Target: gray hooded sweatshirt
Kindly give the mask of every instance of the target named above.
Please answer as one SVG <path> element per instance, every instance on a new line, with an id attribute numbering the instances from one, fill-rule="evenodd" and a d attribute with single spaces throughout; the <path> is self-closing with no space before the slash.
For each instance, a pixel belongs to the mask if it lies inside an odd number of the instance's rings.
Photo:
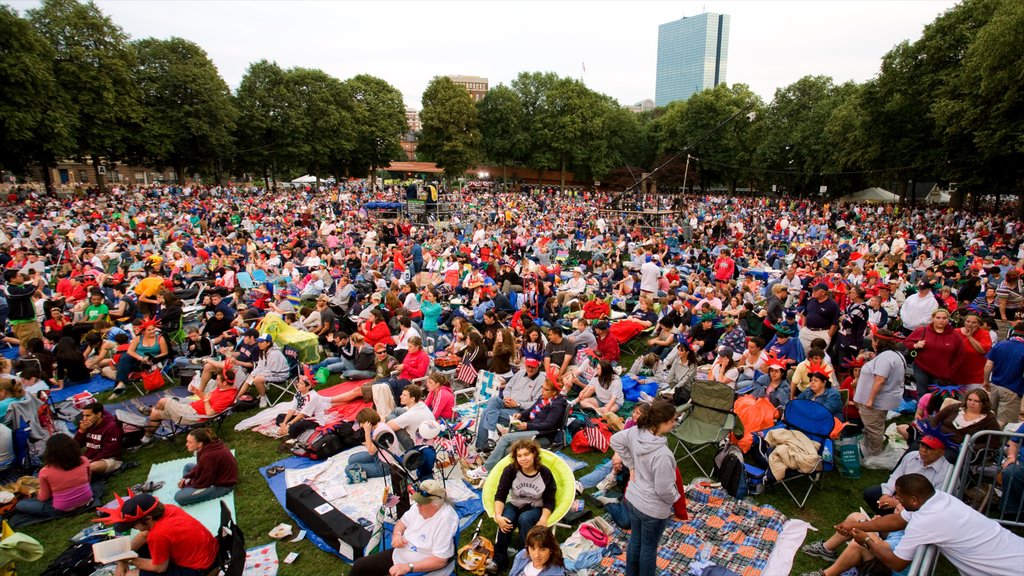
<path id="1" fill-rule="evenodd" d="M 673 505 L 679 497 L 675 481 L 676 462 L 672 453 L 667 447 L 666 437 L 653 435 L 649 430 L 637 427 L 633 427 L 614 434 L 610 441 L 611 446 L 623 461 L 623 465 L 633 471 L 633 476 L 627 487 L 625 496 L 629 503 L 642 513 L 653 518 L 662 519 L 670 517 L 673 513 Z"/>

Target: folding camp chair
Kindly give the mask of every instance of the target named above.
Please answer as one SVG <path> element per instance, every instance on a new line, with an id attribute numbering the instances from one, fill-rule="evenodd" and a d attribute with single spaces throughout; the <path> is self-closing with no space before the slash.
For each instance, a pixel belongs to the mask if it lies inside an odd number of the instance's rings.
<path id="1" fill-rule="evenodd" d="M 492 395 L 495 388 L 495 378 L 499 378 L 494 373 L 484 370 L 479 371 L 475 386 L 458 390 L 454 392 L 456 399 L 461 395 L 467 400 L 475 404 L 486 402 Z"/>
<path id="2" fill-rule="evenodd" d="M 675 441 L 673 453 L 679 460 L 679 450 L 683 450 L 684 458 L 690 458 L 705 476 L 709 475 L 695 456 L 708 447 L 716 447 L 731 432 L 738 438 L 743 436 L 743 423 L 732 410 L 736 394 L 728 385 L 713 381 L 695 380 L 691 388 L 691 400 L 681 408 L 682 422 L 671 431 L 670 435 Z"/>
<path id="3" fill-rule="evenodd" d="M 221 523 L 216 536 L 218 547 L 217 559 L 215 566 L 220 571 L 214 572 L 225 576 L 240 576 L 245 572 L 246 557 L 245 536 L 232 517 L 231 512 L 226 503 L 222 499 L 221 503 Z"/>
<path id="4" fill-rule="evenodd" d="M 818 443 L 818 461 L 813 471 L 808 473 L 803 473 L 790 469 L 782 479 L 777 479 L 769 485 L 781 484 L 799 508 L 803 508 L 813 488 L 822 486 L 823 474 L 833 468 L 832 456 L 834 448 L 830 436 L 835 425 L 835 420 L 831 412 L 822 405 L 811 400 L 798 398 L 787 402 L 781 422 L 776 427 L 756 433 L 761 439 L 771 430 L 782 428 L 801 432 L 814 442 Z M 745 464 L 748 480 L 756 489 L 759 482 L 768 485 L 768 471 L 752 464 Z M 807 488 L 800 499 L 789 484 L 804 478 L 809 481 Z"/>
<path id="5" fill-rule="evenodd" d="M 632 356 L 637 356 L 647 351 L 650 347 L 647 343 L 648 339 L 652 337 L 655 330 L 656 324 L 646 328 L 642 331 L 638 333 L 632 338 L 626 342 L 620 345 L 622 354 Z"/>
<path id="6" fill-rule="evenodd" d="M 289 371 L 288 377 L 283 381 L 278 382 L 266 381 L 267 393 L 272 405 L 275 405 L 283 399 L 289 393 L 293 394 L 295 390 L 294 385 L 301 373 L 301 369 L 300 354 L 298 349 L 292 346 L 284 346 L 282 351 L 286 358 L 288 363 Z M 270 398 L 272 389 L 278 393 L 276 398 Z"/>
<path id="7" fill-rule="evenodd" d="M 253 277 L 247 272 L 243 271 L 237 273 L 235 277 L 236 281 L 240 287 L 244 289 L 245 291 L 249 291 L 256 287 Z"/>

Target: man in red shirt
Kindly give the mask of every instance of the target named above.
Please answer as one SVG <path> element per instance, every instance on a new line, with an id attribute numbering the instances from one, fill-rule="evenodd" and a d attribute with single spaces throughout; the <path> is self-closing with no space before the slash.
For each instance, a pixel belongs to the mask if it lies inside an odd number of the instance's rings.
<path id="1" fill-rule="evenodd" d="M 201 388 L 194 391 L 199 399 L 191 403 L 187 403 L 174 397 L 162 397 L 151 410 L 145 429 L 145 433 L 140 442 L 144 445 L 150 443 L 162 420 L 166 419 L 177 424 L 195 424 L 224 411 L 235 402 L 237 391 L 233 384 L 234 378 L 227 378 L 223 372 L 217 375 L 216 386 L 211 392 L 207 393 Z"/>
<path id="2" fill-rule="evenodd" d="M 209 573 L 216 561 L 219 548 L 218 542 L 208 529 L 186 512 L 177 506 L 163 504 L 151 494 L 140 494 L 123 501 L 119 509 L 99 509 L 109 515 L 103 522 L 114 523 L 115 530 L 123 533 L 135 529 L 139 530 L 132 540 L 131 548 L 140 555 L 136 558 L 119 561 L 115 575 L 122 576 L 133 566 L 138 568 L 140 576 L 172 575 L 177 576 L 204 576 Z"/>

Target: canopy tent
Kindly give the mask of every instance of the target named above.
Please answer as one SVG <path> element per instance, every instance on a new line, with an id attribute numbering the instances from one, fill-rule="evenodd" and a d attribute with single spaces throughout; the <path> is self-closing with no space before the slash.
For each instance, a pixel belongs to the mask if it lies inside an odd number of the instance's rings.
<path id="1" fill-rule="evenodd" d="M 295 179 L 290 182 L 296 184 L 308 184 L 317 182 L 317 177 L 310 175 L 305 175 Z"/>
<path id="2" fill-rule="evenodd" d="M 901 198 L 896 194 L 877 187 L 871 187 L 840 198 L 840 201 L 851 202 L 868 202 L 891 203 L 900 202 Z"/>

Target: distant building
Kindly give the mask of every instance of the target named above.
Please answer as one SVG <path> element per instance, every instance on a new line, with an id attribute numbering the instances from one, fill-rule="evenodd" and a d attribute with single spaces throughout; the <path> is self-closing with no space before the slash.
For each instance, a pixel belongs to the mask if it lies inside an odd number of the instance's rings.
<path id="1" fill-rule="evenodd" d="M 655 103 L 659 108 L 677 100 L 686 100 L 693 94 L 702 90 L 726 83 L 726 77 L 730 16 L 712 13 L 706 13 L 659 25 Z"/>
<path id="2" fill-rule="evenodd" d="M 452 80 L 455 84 L 462 86 L 468 91 L 474 103 L 482 99 L 486 94 L 488 90 L 488 78 L 473 76 L 449 75 L 448 78 Z"/>
<path id="3" fill-rule="evenodd" d="M 655 107 L 655 102 L 651 99 L 645 99 L 638 102 L 631 106 L 627 106 L 626 108 L 635 113 L 647 112 L 653 110 Z"/>
<path id="4" fill-rule="evenodd" d="M 410 107 L 406 107 L 405 112 L 406 119 L 408 126 L 409 132 L 421 132 L 422 126 L 419 115 L 418 110 Z"/>

